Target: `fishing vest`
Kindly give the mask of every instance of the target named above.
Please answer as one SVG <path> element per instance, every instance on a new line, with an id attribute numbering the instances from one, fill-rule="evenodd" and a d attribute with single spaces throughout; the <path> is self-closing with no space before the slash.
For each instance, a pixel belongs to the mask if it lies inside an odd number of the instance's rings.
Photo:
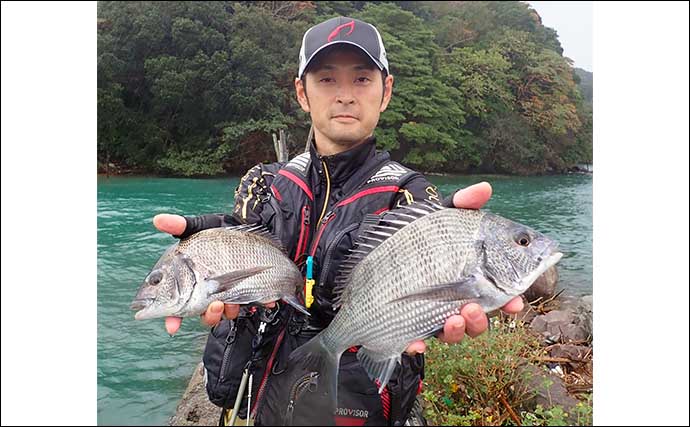
<path id="1" fill-rule="evenodd" d="M 410 203 L 414 197 L 405 187 L 406 182 L 420 174 L 391 160 L 387 152 L 373 152 L 349 178 L 339 186 L 338 193 L 335 198 L 329 181 L 327 161 L 317 158 L 312 147 L 312 152 L 304 153 L 292 159 L 275 172 L 269 185 L 272 209 L 268 210 L 269 227 L 280 239 L 288 250 L 291 257 L 302 269 L 305 276 L 308 268 L 307 261 L 311 256 L 311 271 L 314 282 L 311 289 L 305 284 L 303 295 L 313 318 L 311 322 L 322 327 L 327 326 L 334 314 L 332 308 L 333 295 L 332 284 L 341 263 L 352 246 L 358 230 L 368 215 L 378 215 L 392 208 L 401 200 Z M 315 197 L 314 186 L 325 184 L 321 197 Z M 372 139 L 368 144 L 376 144 Z"/>
<path id="2" fill-rule="evenodd" d="M 329 419 L 333 414 L 319 414 L 313 408 L 312 395 L 299 392 L 303 378 L 295 379 L 287 364 L 288 357 L 292 351 L 330 323 L 335 313 L 332 309 L 334 281 L 339 269 L 363 226 L 376 221 L 383 212 L 422 198 L 439 202 L 436 188 L 421 175 L 391 160 L 388 153 L 375 151 L 374 138 L 357 147 L 335 156 L 322 157 L 317 154 L 313 143 L 309 152 L 297 156 L 286 163 L 260 164 L 249 170 L 236 188 L 232 223 L 262 223 L 281 241 L 306 278 L 310 269 L 314 286 L 303 285 L 301 299 L 312 315 L 307 317 L 285 305 L 279 310 L 275 325 L 266 328 L 252 387 L 253 403 L 251 411 L 258 425 L 289 425 Z M 342 355 L 339 377 L 340 401 L 335 420 L 336 424 L 370 423 L 395 425 L 404 422 L 419 392 L 423 373 L 423 354 L 413 357 L 403 354 L 401 362 L 383 394 L 379 396 L 377 388 L 359 365 L 355 347 Z M 243 323 L 239 321 L 222 323 L 213 329 L 206 346 L 204 358 L 208 378 L 207 391 L 214 404 L 228 408 L 232 407 L 243 370 L 253 347 L 255 328 L 237 326 Z M 256 320 L 247 319 L 244 324 L 256 327 Z M 248 408 L 239 413 L 246 417 Z"/>

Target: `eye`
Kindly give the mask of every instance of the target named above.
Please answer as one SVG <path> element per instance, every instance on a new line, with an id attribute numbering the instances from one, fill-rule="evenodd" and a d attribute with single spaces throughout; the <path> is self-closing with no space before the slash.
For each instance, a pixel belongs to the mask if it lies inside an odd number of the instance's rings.
<path id="1" fill-rule="evenodd" d="M 320 82 L 325 83 L 329 83 L 333 81 L 333 79 L 329 77 L 324 78 L 320 79 Z"/>
<path id="2" fill-rule="evenodd" d="M 527 247 L 531 242 L 529 235 L 523 233 L 518 235 L 516 239 L 516 243 L 517 243 L 521 246 Z"/>
<path id="3" fill-rule="evenodd" d="M 158 285 L 161 281 L 163 277 L 163 274 L 159 271 L 154 271 L 149 275 L 148 282 L 151 285 Z"/>
<path id="4" fill-rule="evenodd" d="M 359 83 L 365 83 L 369 81 L 370 81 L 370 79 L 366 77 L 360 77 L 355 80 Z"/>

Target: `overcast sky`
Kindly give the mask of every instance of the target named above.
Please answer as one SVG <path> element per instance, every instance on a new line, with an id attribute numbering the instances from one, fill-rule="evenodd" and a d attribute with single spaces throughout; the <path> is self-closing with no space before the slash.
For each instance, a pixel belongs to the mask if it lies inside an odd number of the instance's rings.
<path id="1" fill-rule="evenodd" d="M 592 14 L 592 2 L 586 1 L 527 1 L 541 16 L 543 25 L 555 29 L 558 35 L 559 40 L 564 50 L 563 55 L 573 60 L 575 67 L 582 68 L 588 71 L 593 71 L 592 62 Z"/>

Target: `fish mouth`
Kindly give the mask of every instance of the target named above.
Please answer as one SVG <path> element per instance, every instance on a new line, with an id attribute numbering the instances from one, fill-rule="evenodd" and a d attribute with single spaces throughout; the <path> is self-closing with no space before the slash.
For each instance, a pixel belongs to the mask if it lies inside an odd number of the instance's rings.
<path id="1" fill-rule="evenodd" d="M 139 311 L 144 309 L 148 307 L 154 300 L 153 298 L 143 298 L 141 299 L 137 299 L 132 302 L 130 306 L 131 310 Z"/>
<path id="2" fill-rule="evenodd" d="M 521 282 L 521 288 L 526 290 L 528 288 L 548 269 L 552 266 L 556 264 L 562 257 L 564 253 L 558 252 L 550 252 L 558 247 L 557 243 L 550 245 L 547 249 L 543 251 L 541 256 L 542 260 L 536 269 L 524 278 Z M 548 254 L 544 259 L 543 254 Z"/>
<path id="3" fill-rule="evenodd" d="M 541 261 L 545 259 L 548 259 L 550 256 L 560 252 L 557 251 L 559 245 L 557 242 L 553 242 L 543 250 L 539 255 L 539 260 Z M 562 257 L 562 252 L 561 255 Z M 556 262 L 558 261 L 557 259 Z"/>

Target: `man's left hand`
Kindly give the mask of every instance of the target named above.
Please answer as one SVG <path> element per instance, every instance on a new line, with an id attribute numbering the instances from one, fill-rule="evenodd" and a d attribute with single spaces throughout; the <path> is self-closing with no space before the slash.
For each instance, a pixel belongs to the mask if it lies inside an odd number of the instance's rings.
<path id="1" fill-rule="evenodd" d="M 463 339 L 465 334 L 475 338 L 488 328 L 488 319 L 481 307 L 475 303 L 469 303 L 463 307 L 459 315 L 450 316 L 445 322 L 443 330 L 437 337 L 443 342 L 450 343 L 458 343 Z M 453 203 L 456 208 L 479 209 L 484 206 L 491 196 L 492 189 L 489 183 L 482 182 L 456 192 L 453 198 Z M 502 311 L 511 314 L 520 312 L 523 308 L 523 302 L 521 297 L 516 297 L 502 307 Z M 415 341 L 409 345 L 406 351 L 411 355 L 424 352 L 426 348 L 424 341 Z"/>

